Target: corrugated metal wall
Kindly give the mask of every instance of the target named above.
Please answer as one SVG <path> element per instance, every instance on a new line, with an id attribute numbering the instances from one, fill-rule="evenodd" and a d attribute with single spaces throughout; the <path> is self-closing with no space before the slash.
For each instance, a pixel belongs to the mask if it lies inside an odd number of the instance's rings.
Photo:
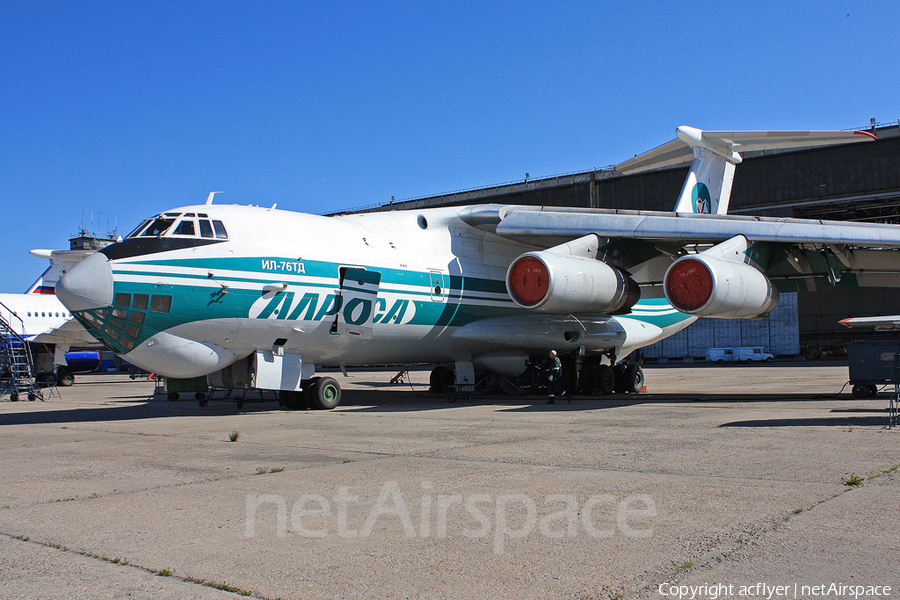
<path id="1" fill-rule="evenodd" d="M 799 354 L 798 306 L 796 293 L 782 293 L 778 305 L 766 318 L 750 320 L 746 319 L 701 319 L 677 334 L 643 349 L 643 353 L 646 358 L 704 358 L 709 347 L 760 346 L 777 356 L 791 356 Z"/>

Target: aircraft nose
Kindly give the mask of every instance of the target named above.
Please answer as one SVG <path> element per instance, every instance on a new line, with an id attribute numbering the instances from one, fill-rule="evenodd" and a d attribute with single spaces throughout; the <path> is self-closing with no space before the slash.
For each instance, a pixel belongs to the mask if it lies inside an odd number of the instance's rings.
<path id="1" fill-rule="evenodd" d="M 77 311 L 108 307 L 112 305 L 113 299 L 113 284 L 112 271 L 107 257 L 100 252 L 96 252 L 73 267 L 56 283 L 56 294 L 61 302 L 71 311 Z"/>

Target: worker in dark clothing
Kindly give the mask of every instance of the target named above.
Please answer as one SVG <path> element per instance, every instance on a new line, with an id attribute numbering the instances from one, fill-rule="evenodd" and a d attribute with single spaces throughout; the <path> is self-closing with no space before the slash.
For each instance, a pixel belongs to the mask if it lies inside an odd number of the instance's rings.
<path id="1" fill-rule="evenodd" d="M 551 350 L 545 363 L 545 372 L 547 377 L 548 393 L 548 404 L 553 404 L 555 401 L 555 396 L 560 393 L 561 387 L 561 383 L 562 367 L 561 362 L 555 350 Z"/>

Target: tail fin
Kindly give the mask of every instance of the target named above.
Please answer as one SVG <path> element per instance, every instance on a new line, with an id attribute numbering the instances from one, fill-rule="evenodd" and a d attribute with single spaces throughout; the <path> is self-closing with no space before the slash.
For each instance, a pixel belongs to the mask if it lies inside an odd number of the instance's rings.
<path id="1" fill-rule="evenodd" d="M 34 249 L 29 252 L 34 256 L 48 259 L 51 264 L 28 289 L 25 293 L 32 294 L 55 294 L 55 286 L 61 276 L 76 264 L 94 252 L 94 250 L 71 250 L 67 251 L 59 250 Z"/>
<path id="2" fill-rule="evenodd" d="M 689 172 L 675 206 L 674 212 L 721 214 L 726 214 L 729 206 L 735 167 L 743 160 L 737 150 L 744 152 L 757 150 L 813 147 L 874 140 L 875 136 L 865 131 L 823 131 L 801 132 L 784 131 L 764 132 L 738 132 L 706 131 L 681 125 L 676 130 L 677 139 L 635 157 L 616 166 L 616 171 L 627 174 L 684 164 L 693 157 Z"/>

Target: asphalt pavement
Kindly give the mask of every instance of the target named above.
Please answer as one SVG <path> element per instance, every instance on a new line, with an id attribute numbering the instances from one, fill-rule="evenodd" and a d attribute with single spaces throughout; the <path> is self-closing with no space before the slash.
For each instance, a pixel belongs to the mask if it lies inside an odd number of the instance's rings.
<path id="1" fill-rule="evenodd" d="M 335 375 L 345 390 L 337 411 L 284 411 L 270 398 L 249 393 L 240 410 L 233 400 L 212 399 L 204 408 L 191 398 L 173 403 L 154 393 L 154 383 L 117 374 L 87 375 L 44 402 L 0 403 L 0 598 L 357 598 L 557 598 L 582 600 L 614 598 L 878 598 L 900 595 L 900 526 L 896 517 L 900 503 L 900 431 L 887 428 L 887 395 L 858 401 L 844 388 L 848 368 L 841 364 L 777 363 L 772 365 L 647 367 L 645 394 L 577 397 L 548 406 L 542 396 L 481 395 L 455 401 L 427 393 L 428 371 L 415 371 L 391 385 L 396 370 L 353 371 Z"/>

